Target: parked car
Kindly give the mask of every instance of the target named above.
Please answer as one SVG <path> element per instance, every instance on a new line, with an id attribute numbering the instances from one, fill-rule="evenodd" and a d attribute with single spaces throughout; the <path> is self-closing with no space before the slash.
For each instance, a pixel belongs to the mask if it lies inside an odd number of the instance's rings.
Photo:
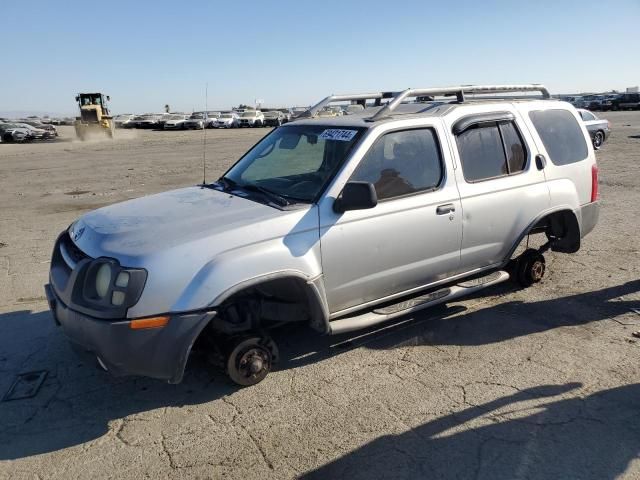
<path id="1" fill-rule="evenodd" d="M 31 140 L 30 132 L 28 129 L 20 127 L 12 123 L 0 122 L 0 142 L 7 143 L 19 142 L 23 142 Z"/>
<path id="2" fill-rule="evenodd" d="M 239 116 L 234 112 L 229 112 L 225 113 L 222 113 L 216 120 L 213 125 L 214 128 L 235 128 L 238 126 L 238 122 Z"/>
<path id="3" fill-rule="evenodd" d="M 364 109 L 363 105 L 357 104 L 351 104 L 343 107 L 343 114 L 345 115 L 349 115 L 362 112 Z"/>
<path id="4" fill-rule="evenodd" d="M 40 128 L 37 128 L 29 124 L 20 122 L 21 123 L 15 122 L 14 124 L 20 128 L 23 128 L 29 131 L 29 135 L 30 139 L 43 140 L 49 140 L 55 138 L 55 134 L 51 131 Z"/>
<path id="5" fill-rule="evenodd" d="M 116 128 L 127 128 L 129 123 L 134 120 L 135 116 L 136 115 L 130 114 L 120 114 L 122 115 L 117 115 L 113 120 Z"/>
<path id="6" fill-rule="evenodd" d="M 582 97 L 578 96 L 569 96 L 561 99 L 569 103 L 576 108 L 583 108 L 586 106 L 584 101 Z"/>
<path id="7" fill-rule="evenodd" d="M 261 111 L 257 110 L 247 110 L 240 114 L 238 125 L 240 127 L 261 127 L 265 125 L 264 115 Z"/>
<path id="8" fill-rule="evenodd" d="M 423 94 L 426 90 L 406 90 L 395 94 L 392 103 L 347 116 L 325 118 L 315 115 L 323 106 L 338 100 L 363 98 L 367 95 L 328 97 L 296 120 L 271 131 L 216 181 L 127 201 L 84 214 L 59 236 L 54 245 L 46 294 L 54 318 L 73 342 L 93 352 L 102 366 L 114 375 L 137 374 L 179 383 L 193 345 L 221 361 L 232 381 L 247 386 L 265 379 L 279 355 L 268 329 L 307 325 L 310 332 L 337 334 L 366 328 L 477 292 L 512 278 L 525 288 L 543 280 L 546 250 L 573 254 L 598 221 L 598 172 L 594 152 L 578 112 L 567 103 L 550 99 L 544 86 L 467 86 L 428 90 L 429 94 L 456 95 L 458 102 L 424 112 L 424 105 L 402 101 Z M 469 100 L 472 94 L 528 93 L 538 89 L 543 100 Z M 519 251 L 532 233 L 547 238 L 542 246 Z"/>
<path id="9" fill-rule="evenodd" d="M 284 122 L 282 123 L 286 123 L 292 120 L 294 116 L 294 114 L 293 109 L 289 108 L 284 108 L 280 109 L 277 109 L 284 114 L 285 118 Z"/>
<path id="10" fill-rule="evenodd" d="M 577 109 L 590 135 L 594 149 L 599 150 L 610 134 L 610 122 L 607 120 L 598 118 L 594 113 L 584 109 Z"/>
<path id="11" fill-rule="evenodd" d="M 176 130 L 185 129 L 185 123 L 189 117 L 188 115 L 184 114 L 171 114 L 163 121 L 163 130 Z"/>
<path id="12" fill-rule="evenodd" d="M 264 126 L 273 126 L 277 127 L 283 125 L 287 120 L 285 115 L 282 111 L 276 110 L 272 110 L 264 113 Z"/>
<path id="13" fill-rule="evenodd" d="M 298 117 L 303 114 L 307 111 L 308 107 L 293 107 L 291 108 L 292 114 L 291 120 Z"/>
<path id="14" fill-rule="evenodd" d="M 204 128 L 205 112 L 194 112 L 183 124 L 185 129 L 200 129 Z"/>
<path id="15" fill-rule="evenodd" d="M 220 116 L 222 112 L 216 111 L 208 111 L 204 122 L 206 128 L 215 128 L 215 124 L 217 120 Z"/>
<path id="16" fill-rule="evenodd" d="M 640 93 L 623 93 L 619 97 L 612 101 L 612 110 L 636 110 L 640 109 Z"/>
<path id="17" fill-rule="evenodd" d="M 161 114 L 145 114 L 136 116 L 131 120 L 122 126 L 125 128 L 129 128 L 148 129 L 157 128 L 160 117 L 161 119 Z"/>
<path id="18" fill-rule="evenodd" d="M 36 128 L 40 130 L 44 130 L 48 132 L 50 137 L 58 137 L 58 132 L 54 125 L 42 123 L 41 121 L 32 120 L 31 118 L 26 120 L 20 120 L 20 123 L 29 125 Z"/>

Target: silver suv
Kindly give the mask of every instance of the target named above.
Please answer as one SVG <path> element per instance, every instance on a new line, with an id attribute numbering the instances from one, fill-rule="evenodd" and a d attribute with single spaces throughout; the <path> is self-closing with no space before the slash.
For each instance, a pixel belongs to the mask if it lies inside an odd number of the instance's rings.
<path id="1" fill-rule="evenodd" d="M 241 385 L 255 384 L 266 376 L 279 355 L 268 329 L 301 323 L 320 333 L 335 334 L 368 327 L 402 315 L 472 293 L 512 277 L 524 287 L 540 281 L 545 271 L 544 251 L 574 253 L 598 220 L 598 171 L 589 135 L 572 105 L 552 99 L 541 85 L 519 85 L 427 89 L 327 97 L 294 121 L 272 131 L 215 182 L 162 193 L 114 205 L 85 214 L 60 235 L 54 247 L 47 296 L 55 318 L 72 341 L 94 353 L 103 367 L 114 374 L 138 374 L 179 383 L 194 342 L 218 356 L 232 380 Z M 349 116 L 317 118 L 316 114 L 329 104 L 349 102 L 367 107 Z M 536 232 L 546 236 L 544 246 L 513 256 L 524 238 Z"/>

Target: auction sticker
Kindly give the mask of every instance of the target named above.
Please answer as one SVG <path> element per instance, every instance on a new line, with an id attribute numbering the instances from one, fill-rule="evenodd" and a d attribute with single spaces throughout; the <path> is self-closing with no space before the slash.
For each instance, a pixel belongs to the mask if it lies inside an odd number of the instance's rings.
<path id="1" fill-rule="evenodd" d="M 319 137 L 319 138 L 324 140 L 345 141 L 351 141 L 356 134 L 358 130 L 340 129 L 325 129 Z"/>

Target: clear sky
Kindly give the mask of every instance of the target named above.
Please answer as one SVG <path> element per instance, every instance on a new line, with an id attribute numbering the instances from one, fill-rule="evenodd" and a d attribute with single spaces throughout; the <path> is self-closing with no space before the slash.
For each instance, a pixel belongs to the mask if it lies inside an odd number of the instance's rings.
<path id="1" fill-rule="evenodd" d="M 477 83 L 545 83 L 553 93 L 622 89 L 640 84 L 640 0 L 574 1 L 455 1 L 299 0 L 241 1 L 159 0 L 95 1 L 5 0 L 0 9 L 0 31 L 3 45 L 0 63 L 0 111 L 23 110 L 74 113 L 74 95 L 81 91 L 100 91 L 111 95 L 113 112 L 160 111 L 167 102 L 173 110 L 190 111 L 203 108 L 205 84 L 209 85 L 209 107 L 225 108 L 263 98 L 268 105 L 308 105 L 329 94 Z"/>

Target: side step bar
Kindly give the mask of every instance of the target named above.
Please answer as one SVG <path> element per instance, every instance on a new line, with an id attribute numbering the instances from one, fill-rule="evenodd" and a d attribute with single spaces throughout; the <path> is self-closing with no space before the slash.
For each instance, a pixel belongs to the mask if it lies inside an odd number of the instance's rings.
<path id="1" fill-rule="evenodd" d="M 468 295 L 490 286 L 509 280 L 509 274 L 505 271 L 497 271 L 482 277 L 472 279 L 400 302 L 396 304 L 375 309 L 359 315 L 335 320 L 330 322 L 330 334 L 334 335 L 362 329 L 414 312 Z"/>

